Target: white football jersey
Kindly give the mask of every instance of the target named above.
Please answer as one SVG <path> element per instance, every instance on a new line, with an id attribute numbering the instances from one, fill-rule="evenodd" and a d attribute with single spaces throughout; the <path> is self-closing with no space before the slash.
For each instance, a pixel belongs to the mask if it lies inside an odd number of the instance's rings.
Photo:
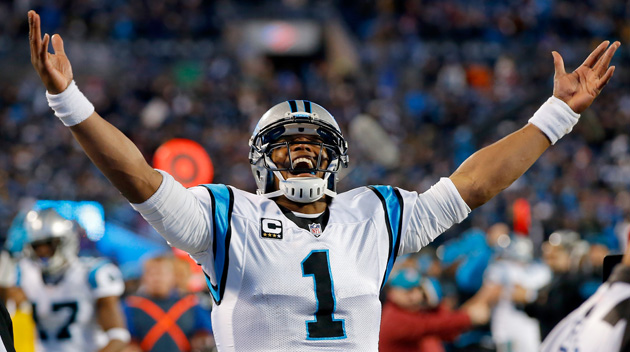
<path id="1" fill-rule="evenodd" d="M 509 260 L 499 260 L 489 265 L 484 275 L 486 280 L 503 286 L 502 295 L 492 312 L 490 327 L 493 339 L 497 345 L 499 351 L 529 352 L 538 350 L 541 342 L 540 329 L 538 320 L 530 317 L 523 311 L 517 308 L 511 299 L 513 286 L 519 285 L 528 290 L 537 291 L 549 283 L 553 277 L 549 267 L 541 263 L 521 263 Z"/>
<path id="2" fill-rule="evenodd" d="M 608 281 L 599 287 L 596 293 L 559 323 L 544 340 L 540 352 L 559 352 L 568 351 L 591 352 L 623 352 L 630 351 L 630 268 L 618 264 Z"/>
<path id="3" fill-rule="evenodd" d="M 215 303 L 212 313 L 214 336 L 220 351 L 309 351 L 316 350 L 339 351 L 377 351 L 381 309 L 379 294 L 388 276 L 397 255 L 417 251 L 454 223 L 463 220 L 470 211 L 450 180 L 444 179 L 423 195 L 386 186 L 362 187 L 336 196 L 329 205 L 329 220 L 324 228 L 316 226 L 307 231 L 288 219 L 273 200 L 223 185 L 207 185 L 185 190 L 165 174 L 165 180 L 151 200 L 134 207 L 174 245 L 184 247 L 203 268 Z M 181 242 L 182 232 L 192 232 L 199 220 L 193 213 L 203 214 L 206 234 Z M 209 237 L 207 248 L 188 248 L 186 243 L 201 243 Z"/>
<path id="4" fill-rule="evenodd" d="M 28 299 L 33 305 L 33 315 L 38 331 L 40 344 L 46 352 L 52 351 L 67 352 L 88 352 L 98 350 L 96 339 L 98 334 L 102 332 L 96 320 L 95 309 L 95 303 L 97 299 L 110 296 L 120 296 L 124 290 L 124 284 L 121 273 L 117 267 L 105 259 L 93 258 L 81 258 L 72 262 L 65 272 L 60 281 L 54 284 L 45 284 L 40 268 L 33 262 L 24 257 L 17 265 L 17 286 L 21 288 Z"/>

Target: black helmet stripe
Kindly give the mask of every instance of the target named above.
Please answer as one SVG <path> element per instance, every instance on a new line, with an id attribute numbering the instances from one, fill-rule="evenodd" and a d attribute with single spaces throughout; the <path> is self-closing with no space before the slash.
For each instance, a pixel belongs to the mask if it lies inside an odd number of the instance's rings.
<path id="1" fill-rule="evenodd" d="M 303 100 L 304 108 L 306 113 L 312 113 L 311 109 L 311 105 L 310 101 L 307 100 Z"/>
<path id="2" fill-rule="evenodd" d="M 290 106 L 291 112 L 294 113 L 298 112 L 297 104 L 295 100 L 290 100 L 288 102 Z"/>

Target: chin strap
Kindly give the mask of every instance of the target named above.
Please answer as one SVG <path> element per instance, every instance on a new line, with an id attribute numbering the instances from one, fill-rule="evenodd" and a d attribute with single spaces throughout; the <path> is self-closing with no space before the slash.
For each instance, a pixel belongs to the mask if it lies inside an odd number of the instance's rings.
<path id="1" fill-rule="evenodd" d="M 324 178 L 314 177 L 295 177 L 285 180 L 279 171 L 274 171 L 273 173 L 279 180 L 279 187 L 280 189 L 273 192 L 261 194 L 268 198 L 272 198 L 284 195 L 287 198 L 292 201 L 300 203 L 310 203 L 319 200 L 325 195 L 332 197 L 336 196 L 336 192 L 332 191 L 327 188 L 328 180 L 331 174 L 329 172 Z"/>

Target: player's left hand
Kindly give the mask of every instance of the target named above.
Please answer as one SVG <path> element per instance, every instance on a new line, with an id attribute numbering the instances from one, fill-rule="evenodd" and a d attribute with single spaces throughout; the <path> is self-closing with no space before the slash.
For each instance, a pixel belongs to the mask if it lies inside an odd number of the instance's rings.
<path id="1" fill-rule="evenodd" d="M 580 113 L 590 106 L 591 104 L 611 78 L 615 70 L 615 66 L 609 66 L 611 60 L 615 52 L 620 47 L 620 42 L 617 41 L 609 46 L 609 41 L 604 41 L 587 57 L 583 64 L 574 71 L 570 73 L 565 73 L 564 63 L 560 54 L 555 51 L 552 52 L 555 69 L 553 95 L 568 104 L 574 112 Z"/>

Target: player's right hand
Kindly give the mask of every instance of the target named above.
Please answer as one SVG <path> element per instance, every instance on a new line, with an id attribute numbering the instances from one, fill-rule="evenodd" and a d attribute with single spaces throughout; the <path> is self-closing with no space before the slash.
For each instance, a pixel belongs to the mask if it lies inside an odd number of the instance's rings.
<path id="1" fill-rule="evenodd" d="M 56 94 L 63 92 L 72 81 L 73 75 L 71 65 L 64 51 L 62 38 L 58 34 L 52 35 L 52 42 L 54 54 L 48 53 L 48 45 L 51 37 L 46 33 L 42 39 L 40 17 L 34 10 L 28 11 L 29 29 L 29 36 L 31 55 L 31 61 L 41 79 L 49 93 Z"/>
<path id="2" fill-rule="evenodd" d="M 478 303 L 469 304 L 462 307 L 465 310 L 469 317 L 472 325 L 480 326 L 484 325 L 488 323 L 491 317 L 491 310 L 488 305 L 481 302 L 476 302 Z"/>

